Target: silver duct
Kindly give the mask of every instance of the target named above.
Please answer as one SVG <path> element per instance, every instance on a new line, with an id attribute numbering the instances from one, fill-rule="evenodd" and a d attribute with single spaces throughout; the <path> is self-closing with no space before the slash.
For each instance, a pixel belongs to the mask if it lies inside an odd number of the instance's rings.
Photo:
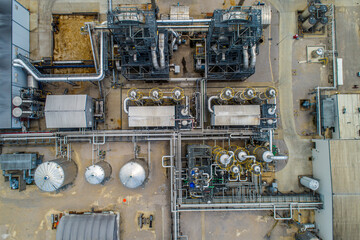
<path id="1" fill-rule="evenodd" d="M 212 108 L 212 102 L 211 104 L 212 100 L 216 99 L 220 99 L 219 98 L 218 96 L 212 96 L 208 98 L 208 109 L 210 113 L 213 113 L 214 112 Z"/>
<path id="2" fill-rule="evenodd" d="M 42 74 L 40 75 L 37 73 L 21 59 L 14 59 L 13 62 L 13 66 L 17 68 L 20 64 L 24 69 L 28 70 L 26 71 L 33 76 L 35 80 L 42 82 L 55 82 L 88 81 L 99 81 L 103 80 L 105 76 L 104 65 L 104 35 L 102 31 L 101 30 L 100 45 L 100 60 L 99 73 L 97 74 L 82 74 L 57 76 L 53 76 L 49 74 Z"/>
<path id="3" fill-rule="evenodd" d="M 248 50 L 248 46 L 243 46 L 243 56 L 244 68 L 247 69 L 248 69 L 249 65 L 249 57 Z"/>
<path id="4" fill-rule="evenodd" d="M 152 46 L 151 49 L 152 61 L 153 65 L 156 70 L 160 70 L 159 63 L 158 65 L 156 50 L 156 46 Z"/>
<path id="5" fill-rule="evenodd" d="M 162 34 L 159 34 L 159 44 L 160 60 L 160 68 L 163 69 L 165 68 L 165 56 L 164 52 L 165 44 L 165 37 L 164 33 L 160 33 Z"/>
<path id="6" fill-rule="evenodd" d="M 250 54 L 251 56 L 250 64 L 250 68 L 254 68 L 256 64 L 256 44 L 254 44 L 251 48 Z"/>

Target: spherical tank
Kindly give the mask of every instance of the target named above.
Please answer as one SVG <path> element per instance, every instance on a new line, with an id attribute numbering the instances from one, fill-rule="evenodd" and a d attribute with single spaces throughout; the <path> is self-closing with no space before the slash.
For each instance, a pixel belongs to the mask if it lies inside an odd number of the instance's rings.
<path id="1" fill-rule="evenodd" d="M 131 160 L 125 164 L 123 166 L 120 170 L 119 175 L 120 180 L 124 186 L 128 188 L 133 189 L 137 188 L 144 184 L 148 176 L 148 167 L 144 160 L 137 159 L 133 159 L 135 160 Z"/>
<path id="2" fill-rule="evenodd" d="M 85 175 L 86 180 L 88 183 L 96 185 L 97 184 L 102 184 L 106 182 L 110 177 L 112 172 L 112 168 L 110 164 L 109 163 L 104 161 L 101 161 L 99 162 L 86 168 Z"/>
<path id="3" fill-rule="evenodd" d="M 47 192 L 52 192 L 56 191 L 65 186 L 71 183 L 75 180 L 77 173 L 77 167 L 74 161 L 65 159 L 56 159 L 51 161 L 45 162 L 39 165 L 35 171 L 34 177 L 35 183 L 40 190 Z"/>

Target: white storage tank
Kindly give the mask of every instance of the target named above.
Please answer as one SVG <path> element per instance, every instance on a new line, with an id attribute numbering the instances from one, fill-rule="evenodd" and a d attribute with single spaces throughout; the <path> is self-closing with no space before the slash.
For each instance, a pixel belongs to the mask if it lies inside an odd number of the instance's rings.
<path id="1" fill-rule="evenodd" d="M 35 183 L 40 190 L 47 192 L 53 192 L 58 190 L 72 183 L 75 179 L 77 175 L 77 166 L 74 161 L 65 159 L 56 159 L 51 161 L 45 162 L 39 165 L 36 170 L 34 175 Z"/>
<path id="2" fill-rule="evenodd" d="M 303 176 L 302 178 L 301 176 L 300 182 L 302 185 L 314 191 L 316 191 L 319 187 L 319 181 L 309 177 Z"/>
<path id="3" fill-rule="evenodd" d="M 120 170 L 119 175 L 120 180 L 125 187 L 132 189 L 137 188 L 143 185 L 145 182 L 148 176 L 148 167 L 145 161 L 140 159 L 133 159 L 128 162 L 124 165 L 122 167 Z"/>
<path id="4" fill-rule="evenodd" d="M 110 164 L 108 162 L 104 161 L 100 161 L 86 168 L 85 175 L 86 181 L 91 184 L 95 185 L 100 184 L 104 184 L 110 177 L 112 172 L 112 168 Z"/>

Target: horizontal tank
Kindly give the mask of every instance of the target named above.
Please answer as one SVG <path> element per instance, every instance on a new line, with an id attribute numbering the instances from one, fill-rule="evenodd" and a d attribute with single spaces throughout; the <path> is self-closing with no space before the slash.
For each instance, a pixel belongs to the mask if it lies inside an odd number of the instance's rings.
<path id="1" fill-rule="evenodd" d="M 300 183 L 304 186 L 314 191 L 316 191 L 319 187 L 319 181 L 305 176 L 300 179 Z"/>
<path id="2" fill-rule="evenodd" d="M 86 168 L 85 175 L 86 181 L 89 183 L 94 185 L 99 184 L 104 184 L 110 177 L 112 172 L 112 168 L 110 164 L 108 162 L 104 161 L 101 161 L 99 162 Z"/>
<path id="3" fill-rule="evenodd" d="M 316 31 L 320 31 L 328 22 L 328 17 L 324 16 L 326 17 L 322 17 L 315 25 L 314 28 Z"/>
<path id="4" fill-rule="evenodd" d="M 274 154 L 265 147 L 259 146 L 249 146 L 248 149 L 250 153 L 251 154 L 255 156 L 257 161 L 261 162 L 265 162 L 268 163 L 273 161 Z"/>
<path id="5" fill-rule="evenodd" d="M 128 162 L 122 166 L 120 170 L 119 175 L 120 180 L 125 187 L 132 189 L 138 188 L 144 184 L 149 174 L 148 167 L 145 161 L 140 159 L 133 159 Z"/>
<path id="6" fill-rule="evenodd" d="M 51 161 L 45 162 L 41 164 L 37 167 L 34 175 L 35 183 L 40 190 L 47 192 L 53 192 L 58 190 L 72 183 L 75 179 L 77 175 L 77 166 L 74 161 L 65 159 L 56 159 Z"/>
<path id="7" fill-rule="evenodd" d="M 304 10 L 300 16 L 300 20 L 302 21 L 306 20 L 309 16 L 316 12 L 316 7 L 313 5 L 310 6 Z"/>
<path id="8" fill-rule="evenodd" d="M 310 16 L 307 20 L 302 23 L 302 27 L 304 31 L 309 31 L 309 29 L 313 27 L 316 23 L 317 21 L 315 17 L 314 16 Z"/>

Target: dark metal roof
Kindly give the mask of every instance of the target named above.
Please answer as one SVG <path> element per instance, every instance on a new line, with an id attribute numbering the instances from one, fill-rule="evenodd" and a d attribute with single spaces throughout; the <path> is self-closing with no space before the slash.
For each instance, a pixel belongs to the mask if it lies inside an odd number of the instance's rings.
<path id="1" fill-rule="evenodd" d="M 119 227 L 119 216 L 115 214 L 94 213 L 94 214 L 71 215 L 67 215 L 61 218 L 59 225 L 57 229 L 56 240 L 74 240 L 72 239 L 81 240 L 120 240 L 118 231 Z"/>

